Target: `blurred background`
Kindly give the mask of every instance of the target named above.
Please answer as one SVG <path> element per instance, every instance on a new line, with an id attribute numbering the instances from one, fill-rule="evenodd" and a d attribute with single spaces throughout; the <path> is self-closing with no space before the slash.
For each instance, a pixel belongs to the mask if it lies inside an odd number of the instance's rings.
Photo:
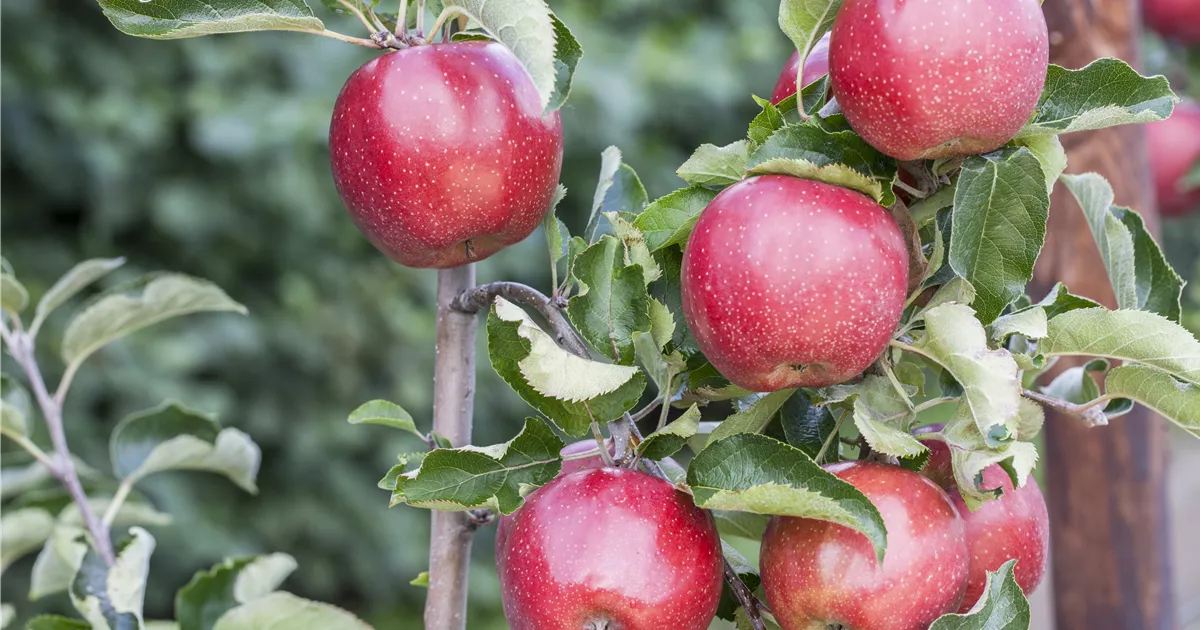
<path id="1" fill-rule="evenodd" d="M 158 540 L 146 606 L 146 618 L 171 617 L 173 593 L 195 573 L 227 556 L 282 551 L 297 557 L 300 568 L 286 583 L 290 591 L 347 608 L 381 629 L 418 627 L 425 592 L 408 582 L 427 567 L 428 512 L 403 507 L 387 510 L 388 495 L 375 486 L 399 453 L 419 446 L 395 430 L 347 425 L 347 413 L 372 397 L 397 401 L 428 429 L 433 351 L 435 273 L 398 267 L 376 252 L 349 222 L 332 185 L 326 148 L 330 110 L 344 79 L 374 52 L 301 34 L 262 33 L 161 42 L 130 38 L 112 28 L 95 4 L 52 0 L 7 0 L 2 6 L 2 253 L 35 298 L 75 262 L 88 257 L 127 256 L 128 264 L 109 284 L 152 270 L 181 271 L 213 280 L 250 309 L 250 316 L 197 315 L 152 328 L 100 352 L 77 377 L 67 407 L 68 434 L 74 451 L 98 469 L 107 470 L 107 435 L 122 416 L 172 397 L 249 433 L 264 450 L 259 496 L 248 496 L 220 477 L 162 474 L 144 484 L 147 498 L 175 517 L 175 525 L 151 529 Z M 586 51 L 563 117 L 567 140 L 562 180 L 571 190 L 559 213 L 573 232 L 583 228 L 603 147 L 618 145 L 654 199 L 682 185 L 673 172 L 698 144 L 736 141 L 758 109 L 749 94 L 767 95 L 792 47 L 776 26 L 777 2 L 551 0 L 552 7 L 573 30 Z M 1179 535 L 1200 520 L 1200 446 L 1180 440 L 1172 478 L 1177 594 L 1183 626 L 1200 628 L 1200 549 Z M 479 364 L 475 441 L 484 445 L 509 439 L 529 410 L 482 360 Z M 505 629 L 492 561 L 492 527 L 475 541 L 469 628 Z M 479 264 L 479 281 L 508 279 L 550 289 L 541 233 Z M 1164 221 L 1168 255 L 1185 278 L 1200 274 L 1200 212 Z M 0 587 L 22 616 L 69 607 L 65 594 L 30 603 L 25 598 L 33 555 L 5 571 Z M 1179 92 L 1188 90 L 1182 49 L 1147 35 L 1146 70 L 1169 73 Z M 59 314 L 43 334 L 43 369 L 56 381 L 55 342 L 67 318 Z M 1200 334 L 1200 289 L 1186 290 L 1185 323 Z M 358 35 L 359 24 L 314 9 L 333 28 Z M 1039 624 L 1047 623 L 1044 594 L 1037 602 Z M 19 454 L 4 451 L 4 464 L 19 463 Z"/>

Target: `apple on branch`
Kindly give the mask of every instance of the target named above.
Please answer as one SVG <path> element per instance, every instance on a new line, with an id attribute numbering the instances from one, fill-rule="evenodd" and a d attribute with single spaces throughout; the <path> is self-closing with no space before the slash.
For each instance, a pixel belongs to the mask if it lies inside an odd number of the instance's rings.
<path id="1" fill-rule="evenodd" d="M 352 74 L 336 100 L 330 130 L 330 159 L 336 187 L 353 220 L 372 243 L 392 259 L 408 267 L 451 267 L 481 260 L 528 236 L 539 224 L 553 199 L 562 162 L 563 138 L 559 113 L 544 114 L 532 79 L 514 55 L 501 43 L 471 42 L 414 46 L 375 57 Z"/>

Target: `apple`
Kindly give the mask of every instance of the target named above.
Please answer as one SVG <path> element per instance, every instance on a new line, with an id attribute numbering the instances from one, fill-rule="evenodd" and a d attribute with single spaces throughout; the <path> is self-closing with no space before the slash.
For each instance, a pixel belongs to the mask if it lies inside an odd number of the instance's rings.
<path id="1" fill-rule="evenodd" d="M 701 350 L 721 375 L 745 389 L 762 392 L 795 387 L 820 387 L 843 382 L 862 372 L 884 351 L 898 323 L 906 298 L 908 255 L 903 236 L 890 214 L 864 194 L 829 184 L 781 175 L 767 175 L 746 179 L 725 189 L 701 212 L 685 249 L 681 279 L 683 314 Z"/>
<path id="2" fill-rule="evenodd" d="M 336 187 L 353 220 L 372 243 L 396 262 L 411 267 L 446 268 L 481 260 L 528 236 L 538 225 L 549 207 L 558 182 L 564 146 L 559 113 L 543 116 L 539 96 L 528 73 L 509 50 L 496 42 L 472 42 L 415 46 L 374 57 L 351 75 L 336 100 L 330 128 L 330 159 Z"/>
<path id="3" fill-rule="evenodd" d="M 612 468 L 579 470 L 556 478 L 526 498 L 525 504 L 513 513 L 504 559 L 497 561 L 505 616 L 513 630 L 706 630 L 715 615 L 722 590 L 723 564 L 719 538 L 711 514 L 696 507 L 689 496 L 666 481 L 635 470 Z"/>
<path id="4" fill-rule="evenodd" d="M 852 128 L 877 150 L 901 160 L 931 159 L 986 153 L 1011 140 L 1032 114 L 1042 91 L 1048 67 L 1048 31 L 1038 0 L 989 0 L 985 2 L 964 2 L 960 0 L 926 0 L 905 2 L 892 0 L 846 0 L 834 19 L 829 57 L 832 92 Z"/>
<path id="5" fill-rule="evenodd" d="M 1172 115 L 1166 120 L 1146 125 L 1146 131 L 1157 199 L 1161 214 L 1168 216 L 1180 216 L 1200 207 L 1200 187 L 1184 191 L 1182 179 L 1200 162 L 1200 104 L 1186 100 L 1177 105 Z M 1200 5 L 1197 5 L 1197 20 L 1200 20 Z"/>
<path id="6" fill-rule="evenodd" d="M 1016 581 L 1026 594 L 1031 594 L 1045 576 L 1048 560 L 1049 538 L 1049 521 L 1047 507 L 1036 480 L 1031 476 L 1024 487 L 1014 489 L 1010 477 L 998 464 L 984 469 L 982 488 L 1003 488 L 1003 495 L 998 499 L 986 502 L 973 512 L 969 510 L 958 491 L 952 469 L 950 450 L 945 442 L 934 440 L 922 441 L 932 452 L 922 473 L 947 491 L 964 521 L 966 539 L 971 555 L 966 594 L 959 612 L 967 612 L 984 592 L 987 572 L 996 570 L 1010 559 L 1017 559 L 1014 571 Z M 942 425 L 926 425 L 914 431 L 917 435 L 940 431 Z"/>
<path id="7" fill-rule="evenodd" d="M 767 601 L 783 630 L 805 630 L 839 624 L 848 630 L 926 630 L 937 617 L 957 610 L 963 597 L 970 559 L 961 518 L 946 493 L 929 479 L 901 468 L 872 462 L 858 461 L 827 465 L 825 469 L 858 488 L 878 508 L 887 529 L 887 551 L 881 567 L 866 536 L 841 525 L 813 519 L 773 516 L 763 536 L 761 552 L 761 578 Z"/>
<path id="8" fill-rule="evenodd" d="M 1176 39 L 1186 46 L 1190 46 L 1200 44 L 1200 0 L 1144 0 L 1142 6 L 1146 24 L 1152 29 L 1165 37 Z"/>
<path id="9" fill-rule="evenodd" d="M 794 52 L 788 60 L 780 74 L 770 98 L 771 104 L 776 104 L 797 92 L 797 75 L 801 74 L 801 85 L 806 86 L 829 72 L 829 44 L 830 34 L 826 33 L 812 48 L 805 60 L 802 75 L 800 71 L 799 51 Z"/>

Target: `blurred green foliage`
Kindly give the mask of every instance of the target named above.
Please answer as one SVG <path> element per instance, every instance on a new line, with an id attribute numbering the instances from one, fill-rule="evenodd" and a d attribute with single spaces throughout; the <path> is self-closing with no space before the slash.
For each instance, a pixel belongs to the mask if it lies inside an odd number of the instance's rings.
<path id="1" fill-rule="evenodd" d="M 399 453 L 417 447 L 408 436 L 380 427 L 351 427 L 344 420 L 351 409 L 371 398 L 394 399 L 428 427 L 433 350 L 433 271 L 403 269 L 376 253 L 348 220 L 334 192 L 327 160 L 328 116 L 344 78 L 373 52 L 300 34 L 263 33 L 161 42 L 125 37 L 111 27 L 95 5 L 57 0 L 8 0 L 3 8 L 1 153 L 3 253 L 35 297 L 78 259 L 124 255 L 131 261 L 108 285 L 147 270 L 177 270 L 214 280 L 250 309 L 250 316 L 204 315 L 164 324 L 115 345 L 93 358 L 77 378 L 68 405 L 69 440 L 85 461 L 107 468 L 107 435 L 123 415 L 172 397 L 248 432 L 264 449 L 259 496 L 248 496 L 217 476 L 174 474 L 151 480 L 144 491 L 177 522 L 152 531 L 160 543 L 152 565 L 146 617 L 171 617 L 173 593 L 195 572 L 227 556 L 285 550 L 301 563 L 287 589 L 350 609 L 380 628 L 415 628 L 425 593 L 407 583 L 427 566 L 428 513 L 410 508 L 386 509 L 388 495 L 374 486 Z M 551 0 L 552 7 L 573 29 L 586 51 L 563 119 L 567 137 L 563 181 L 571 190 L 559 213 L 573 230 L 582 229 L 603 147 L 618 144 L 654 198 L 681 185 L 673 171 L 700 143 L 735 141 L 757 109 L 748 94 L 767 94 L 791 48 L 776 26 L 773 2 Z M 480 361 L 475 441 L 492 444 L 512 437 L 529 409 Z M 471 586 L 471 629 L 504 628 L 488 529 L 477 539 Z M 480 264 L 479 280 L 512 279 L 548 289 L 549 275 L 540 234 Z M 32 556 L 6 571 L 2 589 L 23 615 L 68 606 L 64 596 L 33 603 L 24 602 Z M 1168 231 L 1167 246 L 1186 276 L 1200 248 L 1200 216 Z M 43 369 L 56 379 L 55 341 L 67 317 L 59 314 L 43 334 Z M 358 23 L 314 8 L 334 28 L 357 35 Z"/>

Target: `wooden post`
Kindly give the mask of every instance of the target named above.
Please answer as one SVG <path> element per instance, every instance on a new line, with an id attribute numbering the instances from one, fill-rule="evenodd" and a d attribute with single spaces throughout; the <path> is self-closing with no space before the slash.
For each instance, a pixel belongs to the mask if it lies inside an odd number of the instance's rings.
<path id="1" fill-rule="evenodd" d="M 1171 582 L 1165 476 L 1168 449 L 1166 422 L 1139 405 L 1135 411 L 1103 428 L 1087 429 L 1076 419 L 1047 411 L 1045 428 L 1047 488 L 1051 525 L 1056 626 L 1058 630 L 1171 630 L 1177 626 Z M 1043 5 L 1050 31 L 1051 62 L 1069 68 L 1079 68 L 1100 56 L 1114 56 L 1139 65 L 1140 7 L 1132 0 L 1053 0 Z M 1073 291 L 1115 307 L 1114 296 L 1089 227 L 1069 191 L 1060 185 L 1053 194 L 1047 245 L 1035 270 L 1035 283 L 1043 292 L 1059 279 Z M 1158 226 L 1142 130 L 1136 125 L 1063 136 L 1071 173 L 1099 172 L 1113 184 L 1117 203 L 1138 209 L 1155 232 Z M 1056 372 L 1072 365 L 1064 360 Z"/>

